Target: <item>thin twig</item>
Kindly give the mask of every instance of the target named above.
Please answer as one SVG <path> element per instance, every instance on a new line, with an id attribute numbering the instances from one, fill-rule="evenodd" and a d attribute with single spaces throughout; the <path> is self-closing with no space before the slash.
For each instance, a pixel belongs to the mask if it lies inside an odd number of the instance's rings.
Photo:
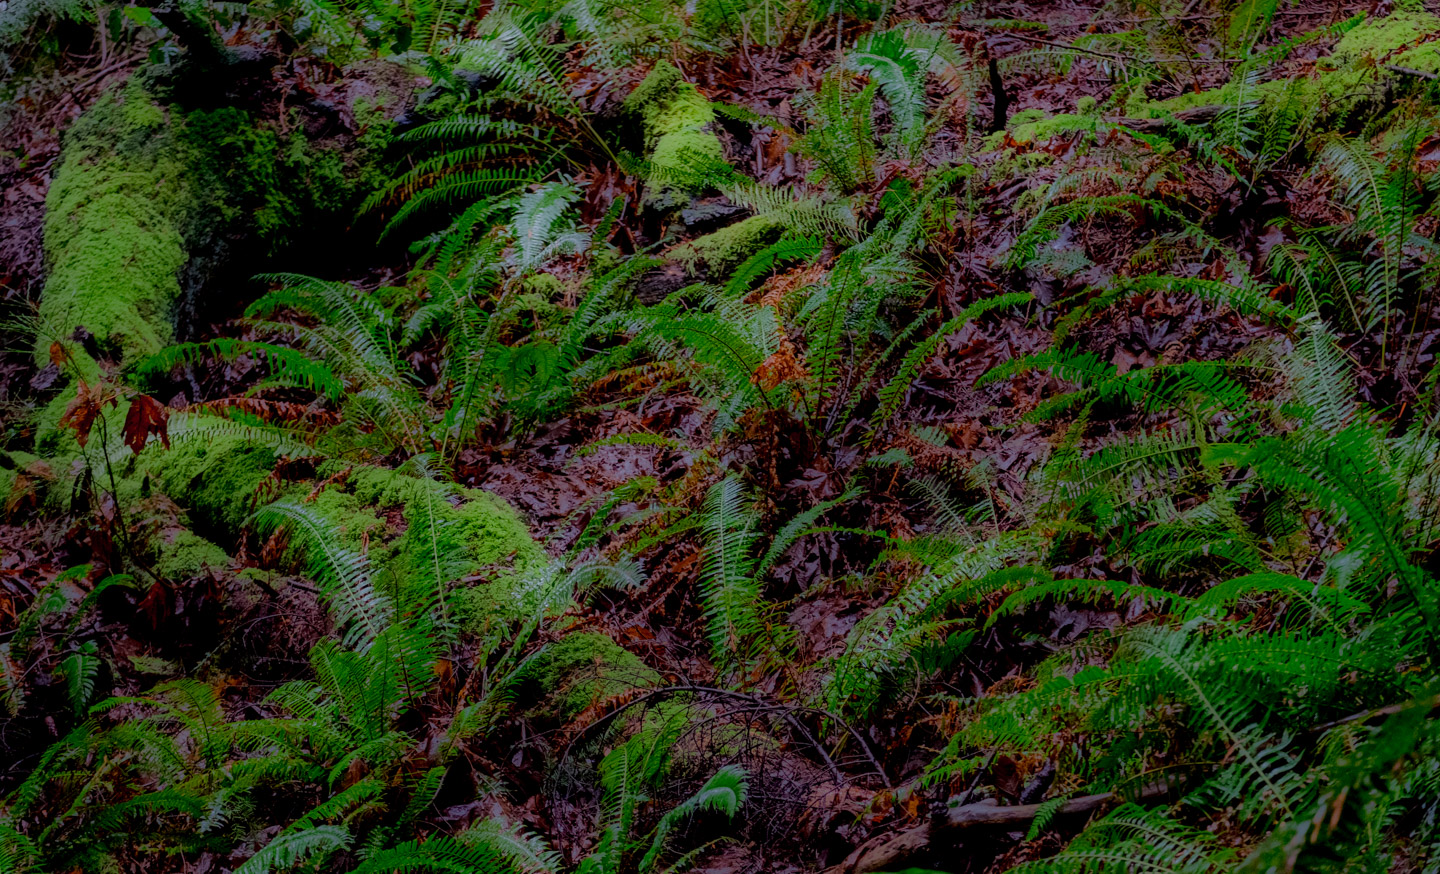
<path id="1" fill-rule="evenodd" d="M 1440 75 L 1433 73 L 1411 68 L 1396 65 L 1386 64 L 1383 68 L 1396 73 L 1412 76 L 1433 81 L 1440 80 Z"/>
<path id="2" fill-rule="evenodd" d="M 839 716 L 821 709 L 773 703 L 754 695 L 715 687 L 698 685 L 675 685 L 654 690 L 625 702 L 609 713 L 581 728 L 567 746 L 563 762 L 576 739 L 592 729 L 612 720 L 631 707 L 657 698 L 679 693 L 697 693 L 742 700 L 760 709 L 782 711 L 786 720 L 797 730 L 810 737 L 810 731 L 802 729 L 792 715 L 797 712 L 821 715 L 834 721 L 847 731 L 859 744 L 862 752 L 887 789 L 893 788 L 888 776 L 862 735 Z M 834 774 L 838 783 L 843 779 L 830 757 L 816 740 L 815 746 Z"/>
<path id="3" fill-rule="evenodd" d="M 1243 59 L 1221 58 L 1201 58 L 1141 56 L 1099 51 L 1064 43 L 1032 37 L 1017 33 L 1007 33 L 1006 36 L 1029 43 L 1073 51 L 1123 63 L 1176 63 L 1180 62 L 1197 63 L 1226 64 L 1240 63 Z"/>

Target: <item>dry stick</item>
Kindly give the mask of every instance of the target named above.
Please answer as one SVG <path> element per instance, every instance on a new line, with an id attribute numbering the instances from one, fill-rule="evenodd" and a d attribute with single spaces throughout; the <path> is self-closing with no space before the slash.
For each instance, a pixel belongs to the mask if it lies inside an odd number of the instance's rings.
<path id="1" fill-rule="evenodd" d="M 1411 68 L 1395 65 L 1385 64 L 1384 68 L 1393 72 L 1405 75 L 1413 76 L 1433 81 L 1440 80 L 1440 75 L 1433 73 Z"/>
<path id="2" fill-rule="evenodd" d="M 1122 63 L 1127 62 L 1135 63 L 1180 62 L 1223 64 L 1239 63 L 1244 59 L 1215 58 L 1155 57 L 1145 57 L 1100 51 L 1077 46 L 1070 44 L 1036 38 L 1017 33 L 1006 33 L 1004 36 L 1035 44 L 1073 51 L 1099 57 Z"/>
<path id="3" fill-rule="evenodd" d="M 838 784 L 843 782 L 843 777 L 829 755 L 809 731 L 799 724 L 793 714 L 797 712 L 812 713 L 827 717 L 840 725 L 857 741 L 867 760 L 881 780 L 886 789 L 892 788 L 892 784 L 862 735 L 839 716 L 821 709 L 772 703 L 754 695 L 702 685 L 676 685 L 657 689 L 626 702 L 601 718 L 581 728 L 576 737 L 593 728 L 610 721 L 632 706 L 671 694 L 688 692 L 713 695 L 742 700 L 759 709 L 780 711 L 788 723 L 798 732 L 810 738 L 831 771 Z M 573 738 L 567 746 L 566 755 L 574 742 Z"/>
<path id="4" fill-rule="evenodd" d="M 1000 807 L 993 798 L 953 808 L 943 817 L 898 834 L 884 841 L 865 843 L 858 847 L 839 865 L 826 869 L 825 874 L 869 874 L 889 868 L 945 839 L 948 832 L 988 826 L 1012 825 L 1032 821 L 1045 804 L 1037 804 Z M 1356 713 L 1312 727 L 1306 734 L 1316 735 L 1340 726 L 1396 714 L 1417 703 L 1410 701 Z M 1085 796 L 1067 801 L 1056 810 L 1056 816 L 1093 812 L 1114 800 L 1126 800 L 1124 796 L 1111 792 Z M 1174 788 L 1174 783 L 1159 782 L 1146 785 L 1133 800 L 1139 802 L 1156 801 L 1170 795 Z M 1432 710 L 1440 707 L 1440 694 L 1428 698 Z"/>
<path id="5" fill-rule="evenodd" d="M 1319 734 L 1334 728 L 1357 722 L 1365 722 L 1377 717 L 1394 715 L 1416 704 L 1416 701 L 1409 701 L 1357 713 L 1315 726 L 1309 730 L 1309 734 Z M 1429 700 L 1432 710 L 1440 705 L 1440 695 L 1435 695 L 1421 701 Z"/>

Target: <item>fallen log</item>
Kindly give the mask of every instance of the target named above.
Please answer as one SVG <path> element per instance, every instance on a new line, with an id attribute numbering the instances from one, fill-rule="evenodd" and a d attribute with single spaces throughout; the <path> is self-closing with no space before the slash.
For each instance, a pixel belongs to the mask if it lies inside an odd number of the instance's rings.
<path id="1" fill-rule="evenodd" d="M 1177 121 L 1189 125 L 1203 124 L 1215 120 L 1225 109 L 1236 108 L 1236 104 L 1215 104 L 1198 106 L 1175 112 L 1159 118 L 1122 117 L 1113 120 L 1114 124 L 1138 131 L 1149 133 L 1160 132 L 1171 126 Z M 1240 105 L 1247 106 L 1257 106 L 1260 101 L 1250 101 Z"/>
<path id="2" fill-rule="evenodd" d="M 826 870 L 823 874 L 869 874 L 905 867 L 908 861 L 922 854 L 932 854 L 957 849 L 965 832 L 985 829 L 1029 824 L 1039 813 L 1043 804 L 1000 806 L 995 799 L 986 799 L 975 803 L 953 807 L 930 821 L 911 829 L 862 844 L 841 863 Z M 1158 783 L 1145 786 L 1137 796 L 1127 798 L 1113 792 L 1094 794 L 1068 800 L 1054 812 L 1056 817 L 1070 817 L 1092 813 L 1116 802 L 1130 800 L 1142 803 L 1158 801 L 1169 796 L 1174 788 L 1173 784 Z"/>

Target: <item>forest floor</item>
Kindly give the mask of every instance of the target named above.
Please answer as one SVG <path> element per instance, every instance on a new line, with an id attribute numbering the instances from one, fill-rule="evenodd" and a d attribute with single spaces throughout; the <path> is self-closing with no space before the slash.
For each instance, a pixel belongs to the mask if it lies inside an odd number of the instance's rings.
<path id="1" fill-rule="evenodd" d="M 96 339 L 80 330 L 35 353 L 48 275 L 46 209 L 76 120 L 123 92 L 168 36 L 147 31 L 127 44 L 62 48 L 0 114 L 0 285 L 13 318 L 0 359 L 0 416 L 9 486 L 0 533 L 0 635 L 6 679 L 0 750 L 0 873 L 13 843 L 16 870 L 234 871 L 294 830 L 338 827 L 309 870 L 417 870 L 384 853 L 497 827 L 545 838 L 533 862 L 484 870 L 638 870 L 647 842 L 610 846 L 609 828 L 651 833 L 715 773 L 742 767 L 749 793 L 734 819 L 694 813 L 678 829 L 702 871 L 999 871 L 1104 843 L 1092 827 L 1124 800 L 1143 801 L 1188 843 L 1117 844 L 1219 871 L 1282 844 L 1289 823 L 1348 808 L 1323 793 L 1368 738 L 1290 743 L 1305 732 L 1358 731 L 1429 693 L 1434 672 L 1421 644 L 1379 622 L 1406 614 L 1405 580 L 1433 572 L 1430 503 L 1399 486 L 1382 528 L 1412 539 L 1387 553 L 1321 488 L 1219 470 L 1249 447 L 1350 433 L 1364 423 L 1397 459 L 1428 453 L 1440 328 L 1431 281 L 1440 128 L 1432 125 L 1436 71 L 1414 68 L 1416 53 L 1440 45 L 1440 20 L 1418 6 L 1304 1 L 1270 8 L 1260 32 L 1236 37 L 1236 4 L 886 3 L 887 21 L 934 24 L 971 66 L 920 78 L 924 144 L 906 152 L 894 92 L 866 113 L 858 159 L 818 147 L 827 89 L 881 27 L 852 17 L 822 18 L 769 45 L 749 35 L 663 57 L 715 112 L 705 127 L 725 163 L 784 204 L 717 183 L 662 209 L 656 144 L 626 101 L 658 64 L 650 56 L 608 68 L 585 53 L 595 36 L 566 44 L 564 88 L 591 132 L 649 153 L 642 173 L 584 143 L 565 166 L 567 227 L 589 242 L 519 267 L 521 207 L 491 235 L 459 233 L 456 250 L 494 240 L 495 287 L 477 293 L 509 368 L 482 373 L 490 407 L 452 446 L 438 423 L 457 408 L 455 339 L 404 327 L 441 294 L 432 278 L 481 282 L 437 253 L 453 215 L 401 241 L 354 214 L 261 251 L 259 230 L 214 232 L 213 267 L 188 286 L 176 342 L 303 345 L 328 317 L 291 300 L 260 316 L 248 306 L 301 272 L 353 291 L 398 380 L 337 373 L 339 398 L 276 368 L 277 353 L 191 349 L 145 371 L 101 337 L 83 352 L 135 407 L 152 396 L 172 422 L 230 407 L 310 451 L 277 450 L 262 477 L 207 507 L 216 471 L 174 480 L 163 465 L 172 436 L 156 425 L 116 467 L 82 441 L 89 370 L 68 371 L 63 347 Z M 326 567 L 251 514 L 275 500 L 329 512 L 347 556 L 376 557 L 377 593 L 423 552 L 417 502 L 366 497 L 371 469 L 411 477 L 418 457 L 440 459 L 454 529 L 482 489 L 514 507 L 544 554 L 518 546 L 444 574 L 434 547 L 435 603 L 421 691 L 385 707 L 379 732 L 336 753 L 313 738 L 286 753 L 312 770 L 223 796 L 201 776 L 236 772 L 263 747 L 237 727 L 304 710 L 292 688 L 321 674 L 316 654 L 352 644 Z M 245 109 L 265 132 L 352 154 L 379 125 L 358 108 L 393 97 L 385 123 L 424 111 L 438 86 L 465 91 L 456 75 L 333 64 L 297 50 L 214 104 Z M 1211 704 L 1205 692 L 1249 677 L 1229 654 L 1168 679 L 1135 679 L 1135 716 L 1124 693 L 1064 709 L 1039 696 L 1091 670 L 1142 675 L 1127 644 L 1159 629 L 1191 641 L 1166 652 L 1179 665 L 1205 645 L 1265 637 L 1355 660 L 1310 674 L 1275 655 L 1276 701 Z M 1343 400 L 1304 383 L 1328 358 L 1293 363 L 1314 337 L 1303 304 L 1317 275 L 1284 274 L 1280 254 L 1323 238 L 1366 292 L 1311 294 L 1350 370 Z M 855 309 L 836 365 L 804 297 L 839 294 L 846 256 L 897 230 L 901 198 L 915 197 L 918 232 L 856 268 L 859 284 L 904 286 L 904 295 Z M 515 566 L 573 568 L 643 561 L 643 580 L 542 603 L 533 626 L 496 592 Z M 1371 870 L 1431 870 L 1425 785 L 1393 789 L 1395 816 L 1343 837 L 1384 856 Z M 855 236 L 794 226 L 731 259 L 693 252 L 742 215 L 775 215 L 806 198 L 845 206 Z M 612 800 L 614 755 L 685 707 L 684 737 L 660 734 L 685 756 L 635 800 Z M 663 325 L 743 309 L 760 353 L 736 380 Z M 601 333 L 580 333 L 575 355 L 611 369 L 527 362 L 516 349 L 563 347 L 606 270 L 643 259 Z M 1408 204 L 1398 220 L 1364 225 L 1363 199 L 1319 157 L 1333 135 L 1375 153 L 1370 182 Z M 200 679 L 234 738 L 230 753 L 202 750 L 193 714 L 146 721 L 164 683 Z M 70 759 L 54 750 L 129 724 L 171 739 L 177 765 L 118 754 L 98 741 Z M 1344 74 L 1344 93 L 1238 99 L 1225 90 L 1249 60 L 1270 53 L 1255 82 L 1316 82 Z M 1415 33 L 1362 58 L 1336 53 L 1350 26 L 1410 15 Z M 181 530 L 215 544 L 225 559 L 174 576 L 158 571 Z M 171 790 L 227 810 L 213 822 L 181 805 L 119 821 L 103 811 Z M 427 437 L 378 438 L 412 419 L 346 404 L 384 389 L 413 400 Z M 1334 591 L 1335 622 L 1291 625 L 1307 586 Z M 1197 621 L 1207 592 L 1267 574 L 1303 584 L 1268 582 Z M 230 27 L 229 48 L 286 45 L 261 28 Z M 459 741 L 451 733 L 481 705 L 509 708 Z M 489 520 L 449 545 L 461 555 L 505 524 Z M 730 482 L 746 496 L 744 522 L 722 509 Z M 745 571 L 714 568 L 734 540 Z M 479 695 L 515 658 L 514 683 Z M 770 248 L 816 237 L 802 259 Z M 390 142 L 386 172 L 416 160 Z M 762 606 L 724 602 L 727 580 Z M 729 299 L 719 292 L 749 265 L 756 271 Z M 907 376 L 887 414 L 884 378 Z M 906 371 L 899 351 L 937 342 Z M 42 424 L 57 398 L 69 403 L 57 428 Z M 759 572 L 755 557 L 795 533 Z M 961 808 L 994 823 L 954 825 Z M 1169 795 L 1145 794 L 1173 769 Z M 1140 456 L 1175 455 L 1156 472 Z M 267 872 L 304 864 L 266 857 Z"/>

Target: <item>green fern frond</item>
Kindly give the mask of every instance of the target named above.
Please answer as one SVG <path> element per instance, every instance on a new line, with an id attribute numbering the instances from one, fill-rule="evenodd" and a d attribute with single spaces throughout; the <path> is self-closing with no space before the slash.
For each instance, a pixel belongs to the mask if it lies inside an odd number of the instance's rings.
<path id="1" fill-rule="evenodd" d="M 393 611 L 391 599 L 374 588 L 372 568 L 365 553 L 344 546 L 345 537 L 335 524 L 313 508 L 290 500 L 280 500 L 260 509 L 252 516 L 252 523 L 262 532 L 285 526 L 296 536 L 310 561 L 313 572 L 329 598 L 336 615 L 337 625 L 346 630 L 346 640 L 352 644 L 369 645 L 388 627 Z"/>
<path id="2" fill-rule="evenodd" d="M 277 836 L 234 870 L 238 874 L 264 874 L 293 867 L 305 859 L 322 858 L 349 847 L 352 837 L 344 827 L 329 825 L 319 825 L 300 831 Z"/>
<path id="3" fill-rule="evenodd" d="M 759 607 L 762 594 L 754 575 L 755 559 L 753 552 L 756 539 L 754 510 L 748 507 L 743 485 L 737 477 L 729 476 L 714 486 L 707 495 L 702 514 L 703 525 L 708 541 L 702 579 L 702 590 L 712 654 L 717 661 L 726 664 L 747 659 L 751 645 L 762 629 Z"/>
<path id="4" fill-rule="evenodd" d="M 193 365 L 207 359 L 233 361 L 243 357 L 253 358 L 264 363 L 274 375 L 293 381 L 333 400 L 339 399 L 344 387 L 339 377 L 325 365 L 294 349 L 263 342 L 221 338 L 200 343 L 183 343 L 171 345 L 142 362 L 137 369 L 139 373 L 164 373 L 185 365 Z"/>
<path id="5" fill-rule="evenodd" d="M 971 321 L 991 311 L 1021 305 L 1034 299 L 1029 293 L 1012 293 L 977 301 L 943 324 L 933 333 L 909 352 L 902 361 L 895 375 L 877 394 L 878 406 L 871 418 L 871 426 L 878 428 L 890 420 L 898 409 L 928 360 L 948 337 L 962 328 Z"/>

